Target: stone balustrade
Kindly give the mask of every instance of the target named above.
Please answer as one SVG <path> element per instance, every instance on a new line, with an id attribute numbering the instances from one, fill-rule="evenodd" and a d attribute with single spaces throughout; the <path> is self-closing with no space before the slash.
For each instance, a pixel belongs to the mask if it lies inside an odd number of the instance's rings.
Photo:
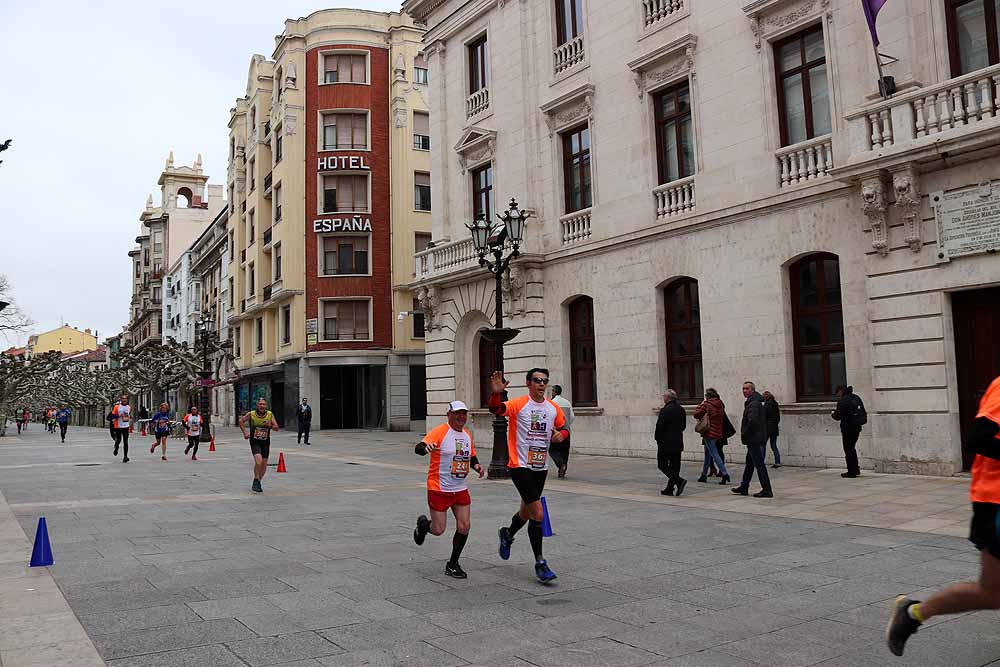
<path id="1" fill-rule="evenodd" d="M 784 188 L 828 176 L 834 165 L 833 159 L 832 140 L 830 134 L 783 148 L 776 152 L 780 177 L 780 186 Z"/>
<path id="2" fill-rule="evenodd" d="M 453 242 L 444 243 L 415 254 L 417 279 L 426 279 L 430 277 L 460 269 L 470 268 L 478 265 L 478 256 L 471 238 Z"/>
<path id="3" fill-rule="evenodd" d="M 466 109 L 467 119 L 473 118 L 489 108 L 490 100 L 489 88 L 483 88 L 468 96 L 466 103 Z"/>
<path id="4" fill-rule="evenodd" d="M 653 189 L 657 219 L 662 219 L 690 212 L 695 209 L 695 188 L 694 175 L 686 178 L 673 181 L 659 186 Z"/>
<path id="5" fill-rule="evenodd" d="M 642 0 L 643 10 L 644 25 L 648 27 L 652 26 L 664 19 L 679 11 L 683 6 L 683 0 Z"/>
<path id="6" fill-rule="evenodd" d="M 562 246 L 564 246 L 589 239 L 591 235 L 591 228 L 592 208 L 587 208 L 576 212 L 562 216 L 560 222 L 562 232 L 561 239 Z"/>
<path id="7" fill-rule="evenodd" d="M 557 75 L 584 61 L 585 55 L 584 37 L 581 35 L 560 45 L 554 51 L 554 70 Z"/>

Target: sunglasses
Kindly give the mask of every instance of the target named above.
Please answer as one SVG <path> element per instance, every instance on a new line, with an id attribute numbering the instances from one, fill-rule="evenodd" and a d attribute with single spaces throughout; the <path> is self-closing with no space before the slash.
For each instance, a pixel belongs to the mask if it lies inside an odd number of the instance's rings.
<path id="1" fill-rule="evenodd" d="M 533 377 L 532 379 L 531 377 L 531 382 L 536 383 L 534 384 L 546 385 L 550 382 L 548 378 L 539 378 Z"/>

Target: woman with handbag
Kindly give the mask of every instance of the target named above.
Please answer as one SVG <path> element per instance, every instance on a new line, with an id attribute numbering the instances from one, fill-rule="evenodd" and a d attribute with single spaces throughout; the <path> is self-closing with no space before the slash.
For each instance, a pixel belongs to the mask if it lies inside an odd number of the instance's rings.
<path id="1" fill-rule="evenodd" d="M 711 462 L 717 467 L 721 478 L 720 485 L 727 485 L 730 481 L 730 477 L 726 469 L 725 464 L 718 452 L 717 441 L 724 436 L 725 407 L 717 391 L 713 388 L 708 388 L 705 393 L 705 399 L 695 410 L 693 415 L 698 422 L 694 430 L 702 435 L 705 454 L 702 474 L 696 481 L 706 483 Z"/>

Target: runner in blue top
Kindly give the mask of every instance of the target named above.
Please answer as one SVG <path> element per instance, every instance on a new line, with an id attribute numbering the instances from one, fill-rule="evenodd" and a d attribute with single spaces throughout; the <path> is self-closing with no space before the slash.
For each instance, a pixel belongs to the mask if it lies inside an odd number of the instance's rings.
<path id="1" fill-rule="evenodd" d="M 166 461 L 166 451 L 167 439 L 169 435 L 171 422 L 168 403 L 160 403 L 159 409 L 150 419 L 154 437 L 154 442 L 149 452 L 153 454 L 158 444 L 161 446 L 161 460 Z"/>
<path id="2" fill-rule="evenodd" d="M 65 438 L 72 412 L 65 403 L 62 403 L 59 410 L 56 413 L 55 417 L 60 429 L 61 442 L 65 443 Z"/>

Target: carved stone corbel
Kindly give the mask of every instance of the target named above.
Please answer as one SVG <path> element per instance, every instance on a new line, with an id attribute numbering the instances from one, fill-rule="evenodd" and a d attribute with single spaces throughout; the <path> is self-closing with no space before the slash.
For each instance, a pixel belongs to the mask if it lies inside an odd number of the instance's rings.
<path id="1" fill-rule="evenodd" d="M 754 15 L 750 17 L 750 23 L 751 31 L 754 37 L 754 44 L 757 51 L 759 52 L 761 48 L 761 38 L 762 32 L 760 19 L 758 15 Z"/>
<path id="2" fill-rule="evenodd" d="M 502 290 L 504 301 L 504 306 L 506 313 L 512 316 L 522 314 L 526 311 L 525 300 L 525 278 L 524 271 L 516 266 L 511 266 L 507 271 L 502 278 Z"/>
<path id="3" fill-rule="evenodd" d="M 917 172 L 911 165 L 903 170 L 893 174 L 893 187 L 895 195 L 895 205 L 902 221 L 904 226 L 904 240 L 913 252 L 919 252 L 923 246 L 920 215 L 921 203 L 921 195 L 919 189 L 919 176 Z"/>
<path id="4" fill-rule="evenodd" d="M 425 329 L 429 331 L 436 328 L 435 318 L 440 306 L 440 301 L 438 291 L 436 287 L 421 287 L 418 293 L 418 302 L 424 314 L 425 325 Z"/>
<path id="5" fill-rule="evenodd" d="M 876 175 L 863 180 L 861 184 L 862 207 L 872 229 L 872 246 L 881 256 L 885 256 L 889 253 L 888 239 L 887 205 L 885 187 L 881 175 Z"/>

